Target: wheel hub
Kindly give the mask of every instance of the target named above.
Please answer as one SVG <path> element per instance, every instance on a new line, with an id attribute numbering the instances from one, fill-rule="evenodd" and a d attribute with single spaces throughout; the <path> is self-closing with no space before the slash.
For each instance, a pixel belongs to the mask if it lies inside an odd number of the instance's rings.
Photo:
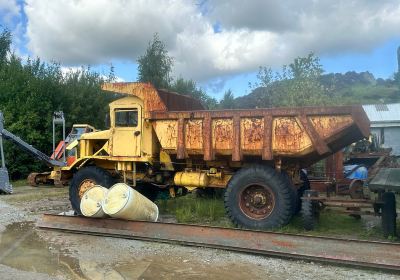
<path id="1" fill-rule="evenodd" d="M 82 182 L 79 187 L 79 197 L 81 200 L 83 196 L 86 191 L 95 185 L 95 181 L 94 181 L 91 179 L 87 179 L 83 181 Z"/>
<path id="2" fill-rule="evenodd" d="M 269 216 L 272 212 L 275 206 L 275 202 L 274 195 L 272 191 L 268 186 L 260 184 L 255 185 L 250 185 L 246 186 L 239 196 L 239 202 L 240 208 L 244 214 L 253 219 L 264 219 Z"/>

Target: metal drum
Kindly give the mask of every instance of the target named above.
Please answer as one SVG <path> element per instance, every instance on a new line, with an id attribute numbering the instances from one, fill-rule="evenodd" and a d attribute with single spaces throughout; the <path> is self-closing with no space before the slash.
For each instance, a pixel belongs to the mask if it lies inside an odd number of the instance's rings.
<path id="1" fill-rule="evenodd" d="M 108 189 L 103 187 L 99 185 L 95 185 L 86 191 L 83 196 L 81 200 L 80 207 L 82 214 L 87 217 L 98 218 L 107 217 L 102 208 L 102 202 L 105 198 L 108 191 Z"/>
<path id="2" fill-rule="evenodd" d="M 141 194 L 129 186 L 123 183 L 117 183 L 110 188 L 105 199 L 102 204 L 104 212 L 112 217 L 117 218 L 129 220 L 157 221 L 159 213 L 158 206 Z"/>

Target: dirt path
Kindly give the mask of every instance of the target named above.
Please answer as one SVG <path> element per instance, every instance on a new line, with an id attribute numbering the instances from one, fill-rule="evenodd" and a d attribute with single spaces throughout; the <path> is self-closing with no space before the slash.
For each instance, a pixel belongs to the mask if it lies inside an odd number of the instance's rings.
<path id="1" fill-rule="evenodd" d="M 42 213 L 48 212 L 57 213 L 70 210 L 69 202 L 67 198 L 67 189 L 16 187 L 14 195 L 0 196 L 0 211 L 1 215 L 0 230 L 0 279 L 175 279 L 326 279 L 398 279 L 398 277 L 390 274 L 302 262 L 285 260 L 235 253 L 212 249 L 186 247 L 175 245 L 99 237 L 68 234 L 59 232 L 39 230 L 35 228 L 35 222 Z"/>

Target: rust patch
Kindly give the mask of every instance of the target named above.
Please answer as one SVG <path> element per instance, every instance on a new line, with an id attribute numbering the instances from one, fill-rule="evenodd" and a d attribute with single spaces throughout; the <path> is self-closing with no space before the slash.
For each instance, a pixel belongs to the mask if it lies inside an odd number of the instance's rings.
<path id="1" fill-rule="evenodd" d="M 196 120 L 188 120 L 185 125 L 186 134 L 185 138 L 186 148 L 188 150 L 199 150 L 203 149 L 203 136 L 202 138 L 203 132 L 203 124 L 202 120 L 198 119 Z"/>
<path id="2" fill-rule="evenodd" d="M 293 243 L 286 241 L 274 240 L 270 241 L 275 245 L 277 246 L 290 248 L 294 248 L 296 247 Z"/>
<path id="3" fill-rule="evenodd" d="M 273 148 L 274 152 L 285 153 L 297 153 L 311 146 L 312 144 L 310 139 L 302 127 L 300 127 L 295 117 L 283 117 L 274 119 L 273 126 Z"/>
<path id="4" fill-rule="evenodd" d="M 241 122 L 241 141 L 243 150 L 252 151 L 256 151 L 261 150 L 263 146 L 264 124 L 263 120 L 260 118 L 244 118 Z"/>
<path id="5" fill-rule="evenodd" d="M 312 124 L 315 128 L 315 129 L 321 137 L 325 139 L 332 135 L 337 131 L 340 130 L 353 123 L 352 117 L 348 115 L 349 116 L 314 116 L 310 117 Z"/>
<path id="6" fill-rule="evenodd" d="M 178 128 L 178 122 L 175 120 L 161 120 L 163 121 L 159 121 L 153 122 L 153 126 L 155 130 L 157 136 L 159 140 L 162 147 L 162 148 L 167 149 L 175 149 L 177 148 Z"/>
<path id="7" fill-rule="evenodd" d="M 218 150 L 231 150 L 233 145 L 232 146 L 233 138 L 233 120 L 231 119 L 217 119 L 212 121 L 213 148 L 218 152 Z"/>

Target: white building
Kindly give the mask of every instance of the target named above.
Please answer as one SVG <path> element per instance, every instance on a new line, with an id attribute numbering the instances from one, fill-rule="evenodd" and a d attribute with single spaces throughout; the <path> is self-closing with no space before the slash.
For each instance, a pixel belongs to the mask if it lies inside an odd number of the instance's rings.
<path id="1" fill-rule="evenodd" d="M 396 156 L 400 156 L 400 103 L 393 104 L 383 104 L 367 105 L 363 105 L 363 108 L 367 115 L 371 123 L 371 133 L 376 135 L 379 145 L 385 148 L 392 148 L 392 154 Z"/>

